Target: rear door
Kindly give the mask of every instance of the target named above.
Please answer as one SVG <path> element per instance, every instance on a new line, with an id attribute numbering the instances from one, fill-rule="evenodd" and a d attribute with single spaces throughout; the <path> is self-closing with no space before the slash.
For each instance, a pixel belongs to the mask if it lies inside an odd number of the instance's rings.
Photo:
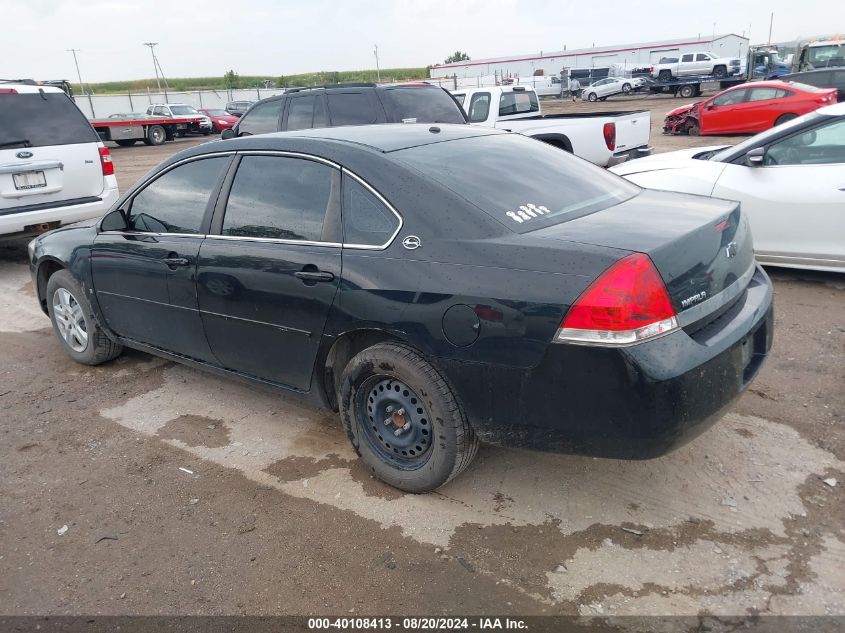
<path id="1" fill-rule="evenodd" d="M 125 230 L 100 232 L 95 239 L 91 257 L 93 283 L 99 305 L 109 327 L 121 336 L 193 359 L 214 362 L 204 334 L 197 306 L 196 281 L 197 256 L 206 232 L 212 208 L 224 174 L 231 161 L 231 155 L 219 155 L 185 162 L 165 172 L 138 191 L 122 206 L 128 215 L 129 225 Z"/>
<path id="2" fill-rule="evenodd" d="M 0 89 L 0 214 L 31 205 L 69 201 L 90 202 L 101 194 L 104 188 L 104 180 L 99 152 L 99 137 L 73 102 L 62 92 L 43 91 L 24 92 L 28 87 L 23 87 L 20 92 L 14 89 Z"/>
<path id="3" fill-rule="evenodd" d="M 225 368 L 303 391 L 310 389 L 312 371 L 327 317 L 341 279 L 340 171 L 326 162 L 281 154 L 247 155 L 241 157 L 228 196 L 220 198 L 212 231 L 200 249 L 197 280 L 199 307 L 207 338 L 215 356 Z"/>

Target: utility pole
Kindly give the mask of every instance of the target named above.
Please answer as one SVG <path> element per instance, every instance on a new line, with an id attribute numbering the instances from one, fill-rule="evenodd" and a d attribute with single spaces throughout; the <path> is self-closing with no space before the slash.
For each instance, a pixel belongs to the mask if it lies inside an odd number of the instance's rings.
<path id="1" fill-rule="evenodd" d="M 770 24 L 768 38 L 767 44 L 771 44 L 772 34 L 773 18 L 774 14 L 775 13 L 771 12 L 770 19 Z"/>
<path id="2" fill-rule="evenodd" d="M 154 63 L 154 69 L 158 90 L 161 94 L 161 84 L 159 78 L 158 65 L 154 51 L 154 47 L 159 43 L 153 42 L 145 42 L 144 45 L 149 47 L 151 51 L 151 55 Z"/>
<path id="3" fill-rule="evenodd" d="M 380 73 L 379 64 L 378 47 L 377 45 L 378 44 L 374 45 L 374 54 L 376 62 L 377 70 L 377 81 L 380 82 Z"/>
<path id="4" fill-rule="evenodd" d="M 77 72 L 78 79 L 80 86 L 81 90 L 87 95 L 92 115 L 92 118 L 96 118 L 95 111 L 94 113 L 93 103 L 90 90 L 86 91 L 82 80 L 79 66 L 76 53 L 82 51 L 79 49 L 73 49 L 65 49 L 69 52 L 72 52 Z"/>

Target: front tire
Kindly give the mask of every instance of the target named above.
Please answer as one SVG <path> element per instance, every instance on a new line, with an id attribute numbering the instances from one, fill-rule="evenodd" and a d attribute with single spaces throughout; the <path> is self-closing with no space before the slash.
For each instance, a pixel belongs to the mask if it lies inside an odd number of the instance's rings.
<path id="1" fill-rule="evenodd" d="M 594 93 L 589 93 L 587 98 L 589 102 L 594 102 L 598 100 L 598 98 L 596 94 Z"/>
<path id="2" fill-rule="evenodd" d="M 363 350 L 350 360 L 342 374 L 339 401 L 343 426 L 356 452 L 375 475 L 390 485 L 411 493 L 429 492 L 445 484 L 465 470 L 476 454 L 479 443 L 450 387 L 437 370 L 414 350 L 404 345 L 392 343 L 380 343 Z"/>
<path id="3" fill-rule="evenodd" d="M 77 362 L 88 365 L 98 365 L 117 357 L 122 351 L 122 345 L 111 340 L 99 326 L 94 317 L 93 312 L 82 287 L 69 271 L 61 270 L 53 274 L 49 279 L 47 286 L 47 300 L 48 312 L 55 332 L 66 353 Z"/>
<path id="4" fill-rule="evenodd" d="M 672 75 L 670 70 L 661 70 L 658 75 L 658 79 L 662 81 L 669 81 L 672 79 Z"/>
<path id="5" fill-rule="evenodd" d="M 622 90 L 623 94 L 627 94 L 631 92 L 631 85 L 628 83 L 624 83 L 622 86 Z"/>
<path id="6" fill-rule="evenodd" d="M 725 66 L 721 65 L 713 68 L 713 76 L 717 78 L 723 78 L 727 76 L 727 70 Z"/>

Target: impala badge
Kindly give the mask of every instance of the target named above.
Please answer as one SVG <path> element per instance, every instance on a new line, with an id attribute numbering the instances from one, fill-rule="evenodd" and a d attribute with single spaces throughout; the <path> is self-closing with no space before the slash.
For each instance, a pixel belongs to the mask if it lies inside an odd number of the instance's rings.
<path id="1" fill-rule="evenodd" d="M 738 246 L 736 242 L 733 241 L 726 245 L 725 252 L 726 258 L 732 258 L 736 256 L 738 252 Z"/>
<path id="2" fill-rule="evenodd" d="M 420 247 L 421 243 L 420 238 L 414 235 L 409 235 L 403 239 L 402 244 L 406 249 L 410 250 L 414 250 Z"/>

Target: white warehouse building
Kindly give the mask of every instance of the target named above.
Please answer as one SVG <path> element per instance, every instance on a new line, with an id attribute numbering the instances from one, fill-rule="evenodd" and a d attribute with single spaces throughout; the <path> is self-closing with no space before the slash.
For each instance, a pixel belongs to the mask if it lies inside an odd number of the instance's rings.
<path id="1" fill-rule="evenodd" d="M 748 50 L 749 39 L 733 33 L 711 37 L 695 37 L 644 43 L 568 50 L 532 55 L 519 55 L 496 58 L 481 59 L 431 66 L 430 77 L 434 79 L 456 76 L 460 78 L 479 77 L 494 75 L 509 77 L 527 77 L 539 75 L 558 75 L 563 68 L 579 69 L 619 67 L 626 69 L 645 67 L 658 63 L 664 57 L 679 57 L 683 54 L 700 51 L 713 53 L 721 57 L 738 57 L 744 59 Z"/>

